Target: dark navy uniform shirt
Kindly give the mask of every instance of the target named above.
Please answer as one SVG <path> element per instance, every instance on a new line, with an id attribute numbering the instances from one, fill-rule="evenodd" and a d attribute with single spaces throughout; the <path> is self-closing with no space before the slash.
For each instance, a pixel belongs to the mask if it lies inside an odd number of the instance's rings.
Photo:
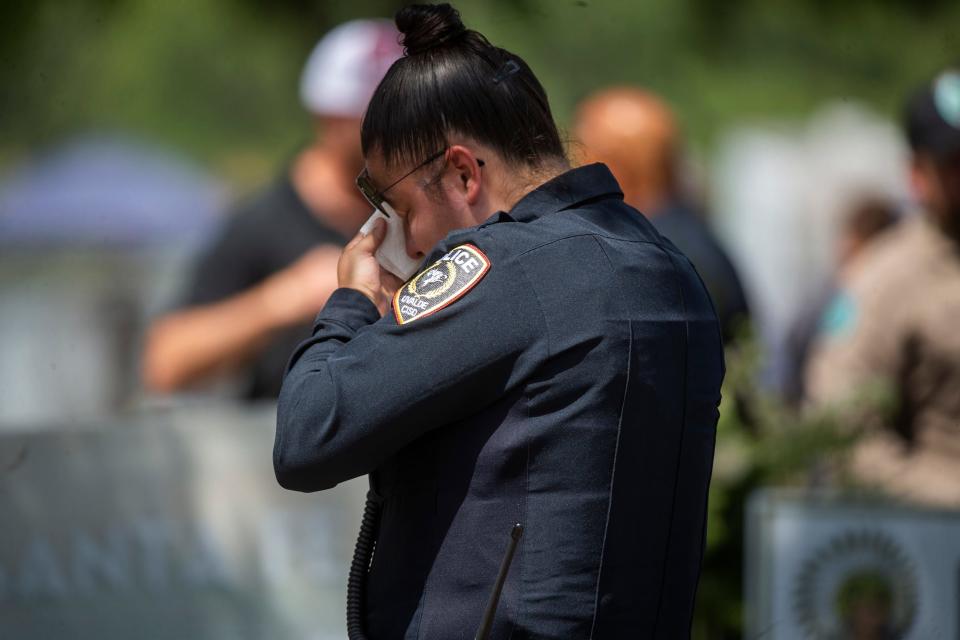
<path id="1" fill-rule="evenodd" d="M 710 295 L 719 320 L 724 341 L 728 344 L 737 339 L 742 332 L 742 326 L 749 318 L 749 306 L 739 275 L 730 258 L 705 220 L 704 215 L 682 201 L 674 200 L 665 203 L 650 219 L 654 226 L 690 259 L 699 272 Z"/>
<path id="2" fill-rule="evenodd" d="M 359 291 L 337 290 L 317 318 L 313 337 L 295 351 L 280 394 L 274 460 L 278 481 L 287 488 L 314 492 L 366 473 L 384 500 L 379 537 L 367 585 L 366 631 L 372 639 L 470 640 L 477 630 L 514 522 L 526 527 L 506 582 L 491 637 L 502 639 L 679 638 L 688 636 L 704 541 L 706 505 L 724 365 L 718 321 L 705 288 L 690 262 L 637 211 L 624 204 L 619 187 L 605 166 L 595 164 L 570 171 L 529 192 L 509 213 L 498 213 L 482 225 L 451 233 L 427 258 L 424 270 L 398 293 L 393 310 L 383 317 Z"/>

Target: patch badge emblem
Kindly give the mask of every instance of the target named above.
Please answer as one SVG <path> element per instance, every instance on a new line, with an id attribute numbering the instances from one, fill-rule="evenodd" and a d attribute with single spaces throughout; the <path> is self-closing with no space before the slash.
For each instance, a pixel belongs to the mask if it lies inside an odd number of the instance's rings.
<path id="1" fill-rule="evenodd" d="M 394 313 L 398 324 L 405 324 L 417 319 L 428 316 L 449 305 L 465 294 L 482 279 L 491 266 L 489 260 L 481 250 L 471 244 L 464 244 L 456 247 L 402 286 L 394 295 L 393 304 Z"/>

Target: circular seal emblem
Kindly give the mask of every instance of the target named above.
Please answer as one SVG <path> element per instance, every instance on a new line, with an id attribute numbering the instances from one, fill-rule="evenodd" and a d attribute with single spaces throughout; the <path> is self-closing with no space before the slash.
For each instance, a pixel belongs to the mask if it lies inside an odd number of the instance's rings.
<path id="1" fill-rule="evenodd" d="M 420 274 L 410 282 L 409 289 L 412 294 L 429 299 L 438 298 L 448 291 L 456 281 L 455 265 L 451 262 L 440 262 Z"/>
<path id="2" fill-rule="evenodd" d="M 916 617 L 917 605 L 917 584 L 912 563 L 898 543 L 885 533 L 874 531 L 854 531 L 840 535 L 812 553 L 803 564 L 794 581 L 793 606 L 799 622 L 809 638 L 817 640 L 838 640 L 850 638 L 871 638 L 890 640 L 906 637 Z"/>

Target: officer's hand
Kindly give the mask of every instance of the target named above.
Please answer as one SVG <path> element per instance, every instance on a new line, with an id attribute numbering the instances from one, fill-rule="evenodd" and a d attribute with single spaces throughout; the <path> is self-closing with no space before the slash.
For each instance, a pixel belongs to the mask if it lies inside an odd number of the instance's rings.
<path id="1" fill-rule="evenodd" d="M 399 288 L 403 286 L 404 281 L 392 273 L 386 270 L 381 267 L 381 284 L 382 306 L 378 305 L 380 309 L 381 314 L 385 314 L 390 308 L 391 301 Z"/>
<path id="2" fill-rule="evenodd" d="M 377 220 L 371 233 L 365 236 L 358 233 L 344 249 L 339 261 L 337 270 L 339 286 L 356 289 L 369 298 L 380 310 L 381 314 L 385 313 L 393 293 L 402 283 L 399 279 L 381 268 L 374 254 L 384 239 L 387 227 L 384 219 Z"/>
<path id="3" fill-rule="evenodd" d="M 266 279 L 259 288 L 262 307 L 269 316 L 272 325 L 282 327 L 311 320 L 323 306 L 329 296 L 337 287 L 337 266 L 341 251 L 339 247 L 325 245 L 312 249 L 291 265 Z"/>

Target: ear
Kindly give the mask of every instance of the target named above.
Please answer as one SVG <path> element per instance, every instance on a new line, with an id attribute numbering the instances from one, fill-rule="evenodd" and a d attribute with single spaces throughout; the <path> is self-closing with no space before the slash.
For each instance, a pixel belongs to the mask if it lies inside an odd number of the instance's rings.
<path id="1" fill-rule="evenodd" d="M 479 161 L 470 149 L 461 145 L 453 145 L 448 149 L 447 158 L 448 165 L 453 173 L 456 189 L 461 192 L 468 205 L 475 205 L 479 199 L 482 180 L 482 175 Z"/>
<path id="2" fill-rule="evenodd" d="M 932 163 L 930 159 L 926 154 L 921 153 L 917 153 L 912 156 L 910 167 L 910 183 L 914 196 L 919 202 L 924 203 L 928 201 L 931 189 L 930 178 Z"/>

